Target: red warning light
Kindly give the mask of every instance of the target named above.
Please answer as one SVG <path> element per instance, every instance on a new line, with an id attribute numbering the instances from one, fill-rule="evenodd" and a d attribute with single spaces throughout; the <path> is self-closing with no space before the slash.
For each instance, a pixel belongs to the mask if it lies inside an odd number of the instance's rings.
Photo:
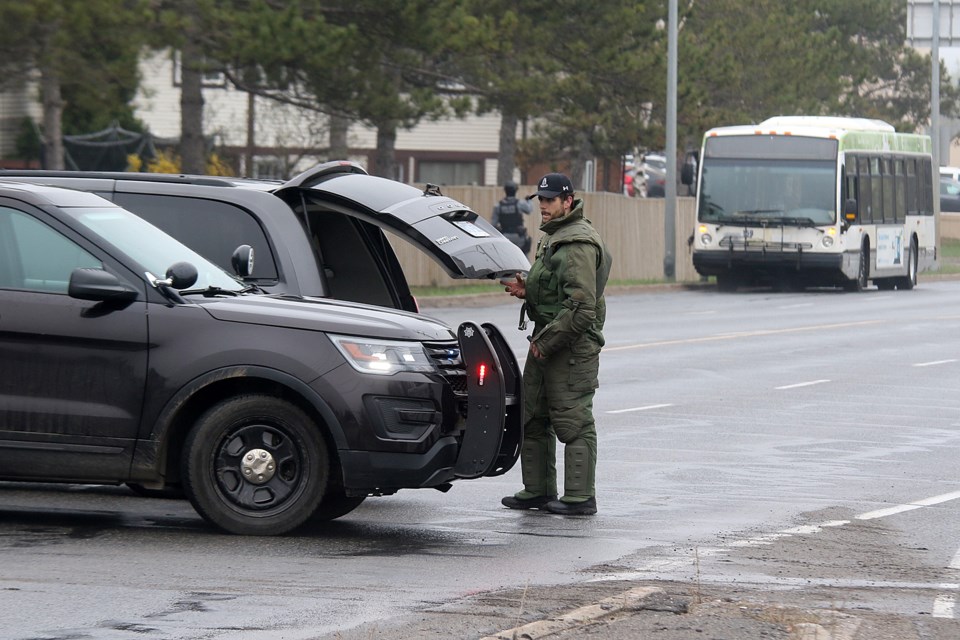
<path id="1" fill-rule="evenodd" d="M 486 364 L 480 364 L 478 370 L 478 385 L 483 386 L 485 381 L 486 371 Z"/>

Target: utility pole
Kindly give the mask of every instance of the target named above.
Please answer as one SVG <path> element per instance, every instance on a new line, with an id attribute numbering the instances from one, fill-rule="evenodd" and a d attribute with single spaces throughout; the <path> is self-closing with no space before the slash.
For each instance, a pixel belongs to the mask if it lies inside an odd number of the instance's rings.
<path id="1" fill-rule="evenodd" d="M 676 280 L 676 257 L 675 253 L 676 241 L 677 170 L 677 135 L 676 131 L 677 103 L 677 25 L 678 16 L 677 0 L 668 0 L 668 63 L 667 86 L 666 137 L 666 170 L 664 222 L 664 278 L 669 281 Z"/>
<path id="2" fill-rule="evenodd" d="M 939 0 L 933 0 L 932 25 L 931 76 L 931 134 L 935 184 L 937 184 L 937 175 L 938 167 L 941 166 L 940 151 L 940 58 L 939 51 L 940 29 L 940 5 Z"/>

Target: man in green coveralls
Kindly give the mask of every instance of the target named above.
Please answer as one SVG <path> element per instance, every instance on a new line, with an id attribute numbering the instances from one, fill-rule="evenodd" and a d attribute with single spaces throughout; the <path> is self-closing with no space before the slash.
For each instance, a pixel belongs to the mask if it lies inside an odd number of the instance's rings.
<path id="1" fill-rule="evenodd" d="M 599 354 L 604 343 L 602 332 L 606 312 L 603 292 L 611 267 L 612 259 L 601 238 L 584 214 L 583 201 L 575 198 L 571 181 L 564 174 L 550 173 L 543 177 L 533 197 L 538 197 L 544 235 L 538 245 L 534 262 L 525 281 L 518 273 L 516 280 L 505 283 L 507 293 L 523 300 L 521 327 L 525 326 L 524 313 L 535 323 L 523 374 L 524 390 L 524 436 L 521 451 L 522 491 L 502 499 L 502 505 L 514 509 L 544 509 L 552 513 L 566 515 L 594 515 L 597 510 L 595 486 L 597 440 L 593 409 L 593 399 L 598 383 Z M 564 494 L 558 499 L 556 472 L 556 439 L 564 444 Z"/>

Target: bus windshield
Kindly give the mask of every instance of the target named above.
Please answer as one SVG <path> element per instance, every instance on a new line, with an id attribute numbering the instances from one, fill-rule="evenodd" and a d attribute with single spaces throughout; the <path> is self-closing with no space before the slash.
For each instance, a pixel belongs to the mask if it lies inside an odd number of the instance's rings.
<path id="1" fill-rule="evenodd" d="M 837 178 L 836 173 L 837 141 L 801 137 L 772 136 L 731 136 L 708 138 L 705 150 L 699 192 L 700 221 L 756 226 L 781 225 L 827 225 L 836 223 Z"/>
<path id="2" fill-rule="evenodd" d="M 699 194 L 700 221 L 737 224 L 750 226 L 787 225 L 806 226 L 827 225 L 836 223 L 836 167 L 834 162 L 818 160 L 752 160 L 709 158 L 704 161 Z"/>

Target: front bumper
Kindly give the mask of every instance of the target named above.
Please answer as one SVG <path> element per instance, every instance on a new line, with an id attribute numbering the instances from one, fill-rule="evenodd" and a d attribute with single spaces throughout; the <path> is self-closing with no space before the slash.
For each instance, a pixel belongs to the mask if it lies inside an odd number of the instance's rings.
<path id="1" fill-rule="evenodd" d="M 444 382 L 414 385 L 409 381 L 396 381 L 394 387 L 379 387 L 379 391 L 393 390 L 392 395 L 363 393 L 361 414 L 352 413 L 352 428 L 347 428 L 347 446 L 338 449 L 345 488 L 350 495 L 388 494 L 402 488 L 442 487 L 454 480 L 500 475 L 511 469 L 518 459 L 522 435 L 522 382 L 519 367 L 508 344 L 494 325 L 468 323 L 459 326 L 460 365 L 444 371 Z"/>
<path id="2" fill-rule="evenodd" d="M 827 254 L 796 251 L 789 252 L 770 250 L 741 250 L 734 249 L 717 251 L 694 251 L 693 256 L 693 263 L 697 272 L 703 276 L 735 274 L 739 272 L 760 273 L 819 273 L 839 276 L 843 273 L 844 254 L 836 253 Z"/>

